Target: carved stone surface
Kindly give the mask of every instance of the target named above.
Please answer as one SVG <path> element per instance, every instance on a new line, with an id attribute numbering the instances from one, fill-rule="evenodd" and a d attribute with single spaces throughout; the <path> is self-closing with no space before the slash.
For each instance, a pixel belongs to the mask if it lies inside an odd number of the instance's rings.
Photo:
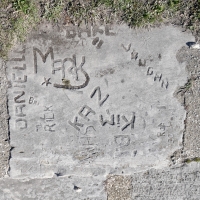
<path id="1" fill-rule="evenodd" d="M 43 177 L 51 177 L 55 174 L 69 175 L 73 174 L 82 176 L 101 175 L 106 175 L 110 173 L 123 174 L 129 174 L 133 171 L 145 170 L 153 167 L 160 168 L 168 165 L 168 158 L 173 152 L 182 147 L 182 141 L 184 126 L 185 112 L 184 108 L 174 95 L 175 90 L 186 83 L 187 77 L 184 64 L 178 62 L 176 58 L 177 51 L 189 41 L 193 40 L 192 35 L 181 31 L 171 26 L 156 28 L 150 31 L 144 30 L 132 30 L 125 26 L 96 26 L 84 28 L 70 27 L 58 31 L 49 27 L 45 27 L 29 37 L 28 41 L 11 52 L 7 66 L 7 74 L 12 86 L 8 90 L 10 122 L 10 141 L 12 148 L 9 173 L 11 177 L 19 178 L 28 177 L 34 178 Z"/>

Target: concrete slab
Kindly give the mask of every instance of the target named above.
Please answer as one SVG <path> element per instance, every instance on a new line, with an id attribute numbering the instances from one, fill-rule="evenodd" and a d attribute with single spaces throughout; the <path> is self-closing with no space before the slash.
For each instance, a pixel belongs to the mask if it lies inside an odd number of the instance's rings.
<path id="1" fill-rule="evenodd" d="M 7 107 L 7 94 L 8 82 L 6 78 L 5 69 L 5 62 L 3 62 L 0 58 L 0 177 L 3 177 L 7 172 L 9 168 L 10 147 L 9 142 L 8 120 L 9 118 Z"/>
<path id="2" fill-rule="evenodd" d="M 200 101 L 199 95 L 200 83 L 199 75 L 200 69 L 199 61 L 200 57 L 200 51 L 196 49 L 189 49 L 185 47 L 183 47 L 178 51 L 177 56 L 177 58 L 180 63 L 186 62 L 186 67 L 189 75 L 189 79 L 188 83 L 182 86 L 177 95 L 180 100 L 181 98 L 187 113 L 185 123 L 185 128 L 184 139 L 183 141 L 184 145 L 182 153 L 179 157 L 183 157 L 183 159 L 192 159 L 199 158 L 200 156 L 200 132 L 199 128 L 200 120 L 200 109 L 199 105 Z"/>
<path id="3" fill-rule="evenodd" d="M 131 30 L 126 25 L 116 26 L 107 26 L 70 27 L 60 30 L 47 26 L 32 35 L 24 45 L 17 47 L 10 55 L 7 64 L 7 75 L 11 85 L 8 92 L 9 98 L 8 102 L 10 118 L 9 126 L 10 130 L 10 140 L 12 148 L 9 173 L 11 178 L 22 178 L 26 177 L 37 178 L 53 177 L 55 173 L 63 176 L 73 174 L 79 176 L 105 176 L 109 174 L 126 174 L 151 168 L 161 168 L 168 165 L 168 158 L 173 152 L 182 147 L 182 139 L 186 112 L 174 94 L 177 88 L 186 83 L 188 75 L 185 69 L 185 64 L 177 61 L 176 54 L 182 46 L 186 46 L 186 42 L 195 40 L 191 34 L 185 33 L 172 26 L 166 26 L 149 30 Z"/>
<path id="4" fill-rule="evenodd" d="M 109 176 L 106 180 L 106 177 L 81 177 L 71 176 L 47 178 L 25 179 L 18 179 L 8 178 L 0 179 L 0 200 L 66 200 L 116 200 L 120 197 L 120 200 L 128 200 L 129 198 L 139 200 L 162 200 L 166 199 L 175 200 L 199 200 L 200 191 L 199 182 L 200 182 L 199 163 L 194 162 L 187 165 L 174 168 L 155 169 L 151 169 L 142 172 L 134 173 L 129 177 L 127 176 Z"/>
<path id="5" fill-rule="evenodd" d="M 104 188 L 104 183 L 101 179 L 89 177 L 81 177 L 70 176 L 66 177 L 56 177 L 52 178 L 32 179 L 29 180 L 25 179 L 17 179 L 5 178 L 4 180 L 0 180 L 1 189 L 0 190 L 0 199 L 3 200 L 66 200 L 64 199 L 71 200 L 106 200 L 106 193 Z"/>
<path id="6" fill-rule="evenodd" d="M 199 185 L 200 178 L 199 167 L 199 163 L 192 162 L 188 165 L 176 167 L 175 168 L 158 170 L 153 169 L 140 173 L 134 174 L 132 178 L 133 178 L 133 194 L 132 198 L 138 200 L 151 200 L 155 199 L 157 200 L 162 199 L 179 200 L 188 200 L 186 199 L 197 200 L 199 197 L 200 192 Z"/>

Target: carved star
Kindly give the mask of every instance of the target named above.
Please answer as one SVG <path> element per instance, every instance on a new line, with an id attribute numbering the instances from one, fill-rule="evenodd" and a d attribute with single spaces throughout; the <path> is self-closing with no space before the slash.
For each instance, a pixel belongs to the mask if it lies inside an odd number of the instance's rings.
<path id="1" fill-rule="evenodd" d="M 50 79 L 49 77 L 48 79 L 44 77 L 44 83 L 43 81 L 42 85 L 45 84 L 46 84 L 47 87 L 49 83 L 50 84 L 51 84 Z"/>

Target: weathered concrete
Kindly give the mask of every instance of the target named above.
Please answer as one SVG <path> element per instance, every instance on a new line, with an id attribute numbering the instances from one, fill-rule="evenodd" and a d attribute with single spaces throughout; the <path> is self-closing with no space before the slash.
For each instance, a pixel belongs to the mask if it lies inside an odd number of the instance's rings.
<path id="1" fill-rule="evenodd" d="M 8 85 L 5 73 L 5 64 L 1 59 L 0 61 L 0 177 L 2 177 L 7 173 L 9 166 L 10 148 L 9 144 L 8 125 L 8 121 L 9 117 L 7 109 L 7 89 Z"/>
<path id="2" fill-rule="evenodd" d="M 0 181 L 0 199 L 3 200 L 76 200 L 129 200 L 127 199 L 145 200 L 198 200 L 200 193 L 200 180 L 199 163 L 191 163 L 188 165 L 181 166 L 174 168 L 154 169 L 150 169 L 146 171 L 132 174 L 131 177 L 127 176 L 109 176 L 106 181 L 106 177 L 78 177 L 74 176 L 58 177 L 37 179 L 18 179 L 6 178 Z"/>
<path id="3" fill-rule="evenodd" d="M 161 200 L 165 200 L 163 199 L 170 200 L 198 200 L 200 193 L 200 180 L 199 163 L 194 162 L 187 165 L 181 166 L 169 169 L 165 169 L 159 170 L 152 169 L 141 173 L 134 174 L 132 178 L 133 178 L 133 194 L 132 198 L 138 200 L 154 200 L 152 199 Z"/>
<path id="4" fill-rule="evenodd" d="M 176 89 L 187 82 L 187 75 L 184 64 L 177 61 L 176 54 L 182 46 L 186 46 L 186 42 L 193 40 L 192 34 L 183 33 L 171 26 L 156 28 L 151 31 L 134 31 L 125 26 L 97 26 L 84 29 L 71 28 L 71 29 L 55 31 L 48 27 L 32 35 L 22 47 L 18 47 L 9 56 L 10 60 L 7 64 L 7 74 L 12 86 L 9 90 L 10 138 L 12 148 L 10 164 L 10 176 L 15 178 L 30 177 L 34 178 L 41 177 L 52 177 L 54 173 L 65 175 L 75 174 L 82 176 L 100 175 L 105 176 L 110 173 L 121 174 L 129 174 L 134 171 L 144 170 L 152 167 L 159 168 L 168 166 L 168 158 L 175 151 L 182 148 L 182 140 L 184 127 L 185 111 L 183 105 L 173 96 Z"/>
<path id="5" fill-rule="evenodd" d="M 106 200 L 106 193 L 104 188 L 104 182 L 101 178 L 83 177 L 67 176 L 69 177 L 60 177 L 36 179 L 24 180 L 26 179 L 14 179 L 6 178 L 0 181 L 0 199 L 3 200 Z"/>
<path id="6" fill-rule="evenodd" d="M 0 179 L 0 200 L 26 200 L 41 199 L 72 200 L 76 199 L 89 200 L 121 200 L 136 199 L 140 200 L 159 199 L 199 199 L 199 163 L 193 162 L 189 164 L 173 165 L 199 157 L 199 109 L 198 105 L 199 77 L 199 50 L 190 49 L 185 43 L 194 41 L 194 37 L 188 33 L 184 33 L 172 26 L 166 26 L 149 30 L 132 30 L 125 26 L 96 26 L 84 28 L 70 27 L 59 29 L 45 25 L 36 32 L 31 34 L 28 40 L 10 53 L 9 60 L 6 64 L 9 83 L 8 96 L 10 143 L 12 148 L 9 173 L 4 179 Z M 3 156 L 0 162 L 2 166 L 0 173 L 4 176 L 8 169 L 9 150 L 7 121 L 8 117 L 6 103 L 7 81 L 5 77 L 5 65 L 1 65 L 0 94 L 1 118 L 0 131 Z"/>
<path id="7" fill-rule="evenodd" d="M 200 131 L 199 127 L 200 121 L 200 105 L 199 107 L 200 100 L 199 96 L 200 84 L 200 78 L 199 80 L 200 74 L 200 67 L 199 63 L 200 57 L 200 51 L 196 49 L 191 49 L 184 47 L 183 47 L 178 51 L 177 56 L 177 60 L 181 63 L 185 62 L 186 63 L 186 67 L 189 75 L 189 79 L 188 83 L 184 85 L 177 91 L 177 95 L 183 104 L 187 112 L 185 123 L 185 129 L 183 141 L 184 145 L 182 152 L 180 156 L 182 160 L 191 158 L 189 159 L 199 158 L 200 156 Z"/>

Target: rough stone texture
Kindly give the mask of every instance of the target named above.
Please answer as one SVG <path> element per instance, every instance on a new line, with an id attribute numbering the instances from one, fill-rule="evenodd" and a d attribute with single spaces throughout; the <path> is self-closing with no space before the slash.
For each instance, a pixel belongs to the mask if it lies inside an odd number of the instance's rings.
<path id="1" fill-rule="evenodd" d="M 16 179 L 12 179 L 6 178 L 0 181 L 0 199 L 3 200 L 106 200 L 106 193 L 104 187 L 104 182 L 99 178 L 79 177 L 71 176 L 66 177 L 56 177 L 52 178 L 34 179 L 28 180 Z"/>
<path id="2" fill-rule="evenodd" d="M 133 194 L 132 198 L 135 200 L 192 200 L 198 200 L 200 193 L 200 180 L 199 163 L 189 163 L 191 164 L 175 168 L 158 170 L 152 169 L 141 173 L 133 174 L 132 178 L 133 180 Z"/>
<path id="3" fill-rule="evenodd" d="M 176 93 L 181 102 L 184 106 L 187 112 L 185 122 L 185 128 L 183 140 L 183 147 L 182 151 L 179 155 L 181 158 L 181 160 L 190 159 L 192 159 L 200 157 L 200 131 L 199 127 L 200 123 L 200 100 L 199 96 L 200 84 L 200 61 L 199 63 L 200 57 L 200 51 L 196 49 L 191 49 L 184 47 L 182 48 L 181 48 L 177 54 L 177 58 L 181 63 L 185 62 L 186 63 L 186 67 L 189 75 L 187 83 L 178 89 Z"/>
<path id="4" fill-rule="evenodd" d="M 8 87 L 7 80 L 5 74 L 5 64 L 1 59 L 0 62 L 0 177 L 3 177 L 7 172 L 9 167 L 8 160 L 9 162 L 10 150 L 9 140 L 8 129 L 8 117 L 9 119 L 7 108 L 7 85 Z"/>
<path id="5" fill-rule="evenodd" d="M 46 26 L 31 35 L 28 41 L 23 45 L 16 48 L 10 55 L 10 59 L 7 63 L 7 75 L 10 82 L 9 94 L 10 140 L 12 148 L 11 155 L 9 177 L 0 180 L 0 200 L 103 200 L 162 200 L 166 199 L 175 200 L 198 200 L 200 193 L 200 183 L 199 162 L 168 167 L 170 156 L 174 164 L 199 157 L 199 97 L 199 51 L 188 48 L 185 43 L 194 39 L 190 34 L 182 33 L 176 28 L 169 26 L 154 29 L 150 31 L 133 31 L 124 26 L 118 27 L 102 26 L 84 30 L 76 27 L 59 30 Z M 6 174 L 8 167 L 9 149 L 7 119 L 7 81 L 5 77 L 5 65 L 1 65 L 0 72 L 0 103 L 1 109 L 0 140 L 3 154 L 0 160 L 2 176 Z M 79 124 L 71 126 L 69 120 L 73 124 L 76 116 Z M 132 124 L 125 124 L 131 120 Z"/>
<path id="6" fill-rule="evenodd" d="M 74 200 L 127 200 L 131 199 L 138 200 L 199 200 L 200 190 L 200 180 L 199 163 L 194 162 L 186 165 L 173 168 L 155 169 L 150 169 L 146 171 L 131 174 L 131 176 L 115 176 L 117 175 L 108 176 L 107 180 L 103 180 L 103 177 L 81 177 L 71 176 L 35 179 L 16 179 L 8 178 L 0 179 L 0 199 L 4 200 Z"/>
<path id="7" fill-rule="evenodd" d="M 117 174 L 129 174 L 134 171 L 146 170 L 150 167 L 160 168 L 168 165 L 168 157 L 176 150 L 182 148 L 182 138 L 184 126 L 185 112 L 184 108 L 173 95 L 174 91 L 188 80 L 184 64 L 180 64 L 176 58 L 177 51 L 194 37 L 190 34 L 181 32 L 172 26 L 166 26 L 149 30 L 132 30 L 125 26 L 106 26 L 71 27 L 61 30 L 46 27 L 32 34 L 24 45 L 17 47 L 9 56 L 7 74 L 12 86 L 9 90 L 10 137 L 12 148 L 10 166 L 10 176 L 15 178 L 30 177 L 51 177 L 55 172 L 63 175 L 74 174 L 83 176 Z"/>
<path id="8" fill-rule="evenodd" d="M 115 175 L 113 176 L 111 175 L 107 177 L 106 184 L 107 200 L 131 200 L 132 198 L 132 177 L 130 176 Z"/>

